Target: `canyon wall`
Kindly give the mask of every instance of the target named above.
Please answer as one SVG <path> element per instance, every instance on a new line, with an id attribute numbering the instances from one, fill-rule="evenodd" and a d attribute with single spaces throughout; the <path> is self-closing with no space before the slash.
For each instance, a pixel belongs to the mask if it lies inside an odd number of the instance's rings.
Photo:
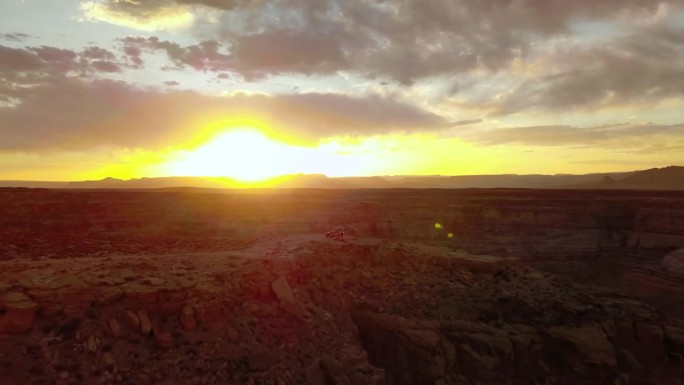
<path id="1" fill-rule="evenodd" d="M 0 198 L 0 259 L 19 257 L 53 258 L 198 250 L 233 250 L 246 247 L 258 240 L 305 233 L 323 233 L 335 225 L 346 226 L 350 235 L 432 243 L 477 254 L 516 257 L 532 263 L 558 261 L 557 271 L 570 271 L 563 263 L 570 262 L 593 272 L 592 279 L 614 280 L 654 297 L 681 295 L 684 279 L 684 259 L 672 253 L 684 247 L 684 192 L 482 189 L 464 190 L 416 189 L 378 190 L 232 190 L 80 191 L 26 189 L 1 189 Z M 593 274 L 604 269 L 604 277 Z"/>

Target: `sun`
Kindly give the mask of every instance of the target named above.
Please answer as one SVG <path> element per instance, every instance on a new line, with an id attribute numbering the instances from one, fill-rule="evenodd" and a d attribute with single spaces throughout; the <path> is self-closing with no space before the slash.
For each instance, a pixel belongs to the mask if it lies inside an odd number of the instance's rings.
<path id="1" fill-rule="evenodd" d="M 207 143 L 194 150 L 181 153 L 179 159 L 169 164 L 172 173 L 176 175 L 195 176 L 227 176 L 243 182 L 255 182 L 264 180 L 268 178 L 288 173 L 291 165 L 293 148 L 287 144 L 276 141 L 268 137 L 259 130 L 248 128 L 233 128 L 217 135 Z"/>
<path id="2" fill-rule="evenodd" d="M 255 119 L 251 121 L 239 121 L 235 118 L 234 121 L 218 120 L 210 124 L 200 125 L 199 133 L 183 146 L 192 150 L 168 149 L 157 174 L 169 176 L 228 177 L 238 183 L 226 182 L 229 187 L 269 187 L 282 181 L 281 176 L 287 177 L 298 174 L 313 174 L 331 176 L 376 175 L 390 163 L 395 163 L 390 156 L 392 151 L 381 139 L 370 139 L 358 141 L 342 138 L 332 138 L 324 141 L 306 142 L 299 138 L 284 135 L 282 130 L 276 130 Z"/>

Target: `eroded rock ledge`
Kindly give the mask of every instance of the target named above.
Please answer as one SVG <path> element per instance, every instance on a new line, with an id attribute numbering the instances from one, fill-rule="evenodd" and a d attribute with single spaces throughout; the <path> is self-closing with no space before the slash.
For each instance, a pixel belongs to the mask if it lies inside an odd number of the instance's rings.
<path id="1" fill-rule="evenodd" d="M 491 384 L 504 382 L 561 384 L 646 383 L 647 378 L 660 383 L 682 377 L 682 329 L 652 307 L 618 292 L 575 284 L 565 279 L 527 268 L 514 259 L 479 256 L 435 246 L 358 238 L 342 243 L 325 239 L 319 234 L 258 243 L 240 252 L 202 253 L 34 261 L 16 260 L 2 262 L 0 357 L 0 373 L 5 384 L 303 384 Z"/>
<path id="2" fill-rule="evenodd" d="M 682 374 L 681 362 L 684 351 L 684 336 L 681 329 L 672 328 L 651 320 L 634 321 L 622 319 L 551 326 L 537 326 L 526 324 L 508 324 L 501 329 L 481 323 L 458 320 L 445 320 L 433 322 L 365 311 L 356 311 L 352 317 L 359 329 L 362 343 L 369 355 L 372 364 L 385 369 L 387 383 L 394 384 L 594 384 L 666 383 Z"/>

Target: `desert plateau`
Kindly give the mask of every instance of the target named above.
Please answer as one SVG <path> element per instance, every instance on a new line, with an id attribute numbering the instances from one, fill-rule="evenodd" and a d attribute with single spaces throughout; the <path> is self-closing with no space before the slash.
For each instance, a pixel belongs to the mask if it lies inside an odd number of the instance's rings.
<path id="1" fill-rule="evenodd" d="M 462 190 L 416 189 L 362 190 L 224 190 L 196 189 L 122 190 L 63 190 L 3 188 L 0 195 L 0 383 L 9 385 L 30 384 L 511 384 L 681 384 L 684 377 L 684 201 L 683 192 L 483 189 Z M 343 240 L 326 239 L 325 232 L 337 227 L 346 232 Z"/>
<path id="2" fill-rule="evenodd" d="M 0 0 L 0 385 L 684 385 L 684 0 Z"/>

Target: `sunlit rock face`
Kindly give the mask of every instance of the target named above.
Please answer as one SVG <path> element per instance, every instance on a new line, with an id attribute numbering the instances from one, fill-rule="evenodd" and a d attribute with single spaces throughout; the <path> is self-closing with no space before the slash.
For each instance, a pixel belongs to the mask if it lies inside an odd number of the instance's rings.
<path id="1" fill-rule="evenodd" d="M 661 203 L 659 204 L 647 205 L 646 207 L 638 211 L 635 220 L 634 229 L 629 240 L 629 247 L 638 250 L 667 251 L 684 246 L 684 204 L 677 202 Z"/>
<path id="2" fill-rule="evenodd" d="M 464 384 L 535 383 L 539 381 L 552 384 L 602 384 L 629 381 L 633 383 L 647 383 L 651 381 L 667 381 L 680 372 L 670 365 L 670 360 L 680 356 L 682 351 L 681 329 L 666 329 L 656 320 L 640 320 L 635 322 L 616 319 L 595 323 L 591 322 L 555 325 L 508 324 L 502 327 L 493 327 L 483 323 L 449 319 L 436 322 L 407 319 L 399 316 L 366 312 L 355 312 L 353 318 L 359 330 L 361 341 L 374 365 L 384 368 L 387 382 L 393 384 Z"/>
<path id="3" fill-rule="evenodd" d="M 662 268 L 666 271 L 684 275 L 684 249 L 679 249 L 669 253 L 663 258 L 662 263 Z"/>

